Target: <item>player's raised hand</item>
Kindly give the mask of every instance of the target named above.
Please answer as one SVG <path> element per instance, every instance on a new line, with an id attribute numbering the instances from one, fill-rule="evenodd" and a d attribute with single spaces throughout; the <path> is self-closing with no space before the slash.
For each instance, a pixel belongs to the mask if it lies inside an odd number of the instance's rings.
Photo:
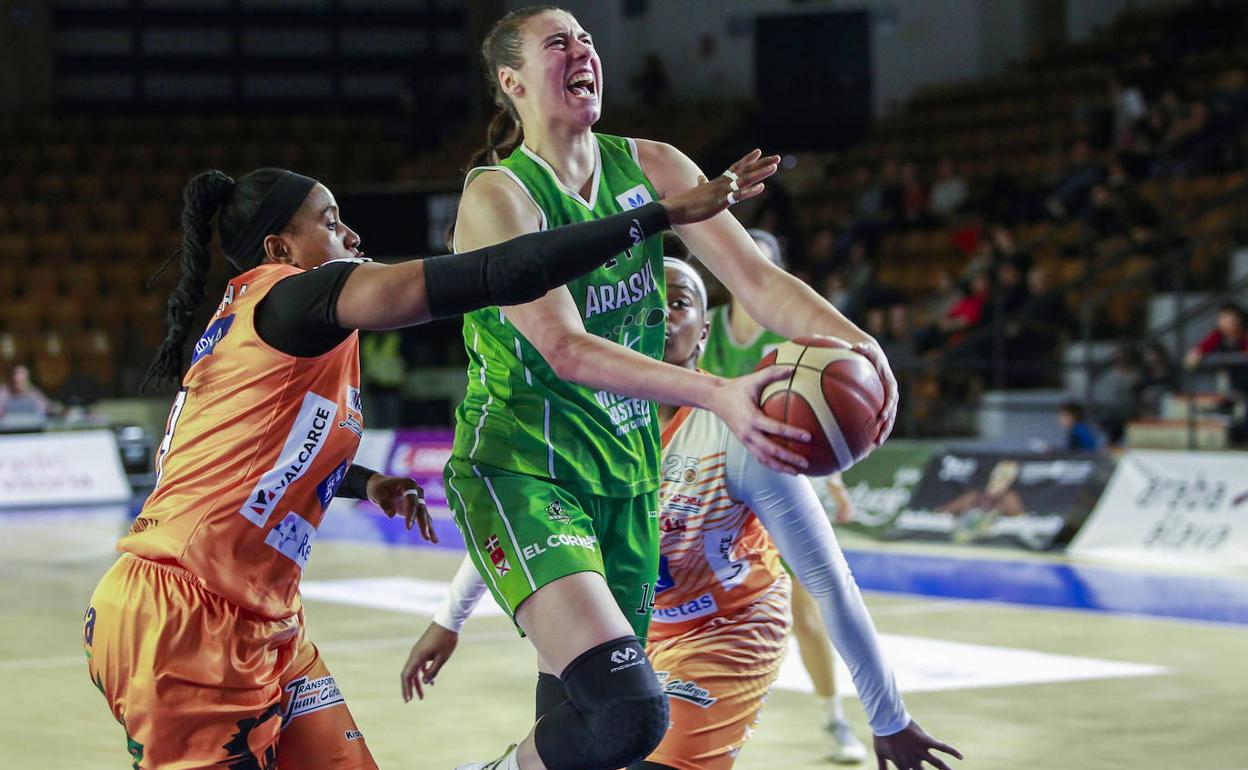
<path id="1" fill-rule="evenodd" d="M 690 190 L 664 198 L 659 202 L 667 209 L 670 222 L 674 225 L 690 224 L 708 219 L 734 204 L 759 195 L 764 189 L 762 182 L 776 172 L 780 158 L 776 155 L 762 157 L 761 150 L 755 149 L 733 164 L 723 174 L 708 181 L 703 175 L 698 177 L 699 184 Z"/>
<path id="2" fill-rule="evenodd" d="M 811 438 L 807 431 L 767 416 L 758 406 L 760 393 L 767 384 L 791 376 L 793 370 L 789 367 L 771 366 L 744 376 L 722 381 L 708 408 L 723 420 L 748 450 L 765 466 L 777 471 L 794 475 L 802 473 L 809 464 L 806 459 L 771 438 L 775 436 L 800 442 L 808 442 Z"/>
<path id="3" fill-rule="evenodd" d="M 957 749 L 934 738 L 927 733 L 912 719 L 905 729 L 890 736 L 874 736 L 874 747 L 878 763 L 878 770 L 887 770 L 887 762 L 892 762 L 898 770 L 924 770 L 924 762 L 939 770 L 950 770 L 949 766 L 932 752 L 938 750 L 961 760 L 963 756 Z"/>
<path id="4" fill-rule="evenodd" d="M 459 634 L 449 630 L 436 623 L 431 623 L 414 645 L 401 672 L 401 685 L 404 702 L 410 702 L 414 692 L 418 699 L 423 699 L 423 683 L 432 686 L 437 674 L 453 653 L 458 643 Z"/>
<path id="5" fill-rule="evenodd" d="M 379 506 L 388 517 L 402 516 L 409 531 L 418 522 L 421 536 L 428 542 L 437 543 L 439 539 L 433 528 L 432 520 L 423 497 L 423 490 L 411 478 L 374 474 L 367 483 L 368 499 Z"/>

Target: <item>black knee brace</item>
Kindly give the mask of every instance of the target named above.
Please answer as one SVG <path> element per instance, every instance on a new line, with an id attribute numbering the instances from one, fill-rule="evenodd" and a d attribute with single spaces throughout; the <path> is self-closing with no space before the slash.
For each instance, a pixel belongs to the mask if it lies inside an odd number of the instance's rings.
<path id="1" fill-rule="evenodd" d="M 642 646 L 635 637 L 623 637 L 595 647 L 579 656 L 563 671 L 561 679 L 570 699 L 553 709 L 538 723 L 535 736 L 537 751 L 548 770 L 614 770 L 645 758 L 661 741 L 668 727 L 668 703 Z"/>
<path id="2" fill-rule="evenodd" d="M 536 710 L 536 719 L 540 719 L 560 704 L 568 700 L 568 696 L 562 682 L 557 676 L 539 671 L 535 694 Z"/>

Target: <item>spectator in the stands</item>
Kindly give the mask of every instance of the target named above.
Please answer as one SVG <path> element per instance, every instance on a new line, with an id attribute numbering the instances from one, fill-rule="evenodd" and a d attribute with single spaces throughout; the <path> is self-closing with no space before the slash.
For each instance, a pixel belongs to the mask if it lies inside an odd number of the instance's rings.
<path id="1" fill-rule="evenodd" d="M 1037 266 L 1031 268 L 1027 275 L 1028 300 L 1020 311 L 1016 334 L 1011 340 L 1012 347 L 1019 351 L 1025 351 L 1027 366 L 1019 368 L 1019 376 L 1031 384 L 1038 386 L 1047 386 L 1055 383 L 1059 370 L 1057 359 L 1062 336 L 1071 321 L 1063 296 L 1051 286 L 1050 275 L 1045 268 Z"/>
<path id="2" fill-rule="evenodd" d="M 1243 309 L 1236 304 L 1228 302 L 1219 308 L 1215 328 L 1185 355 L 1184 363 L 1189 368 L 1196 368 L 1208 357 L 1215 355 L 1222 359 L 1217 370 L 1220 381 L 1219 385 L 1222 390 L 1237 399 L 1248 393 L 1248 331 L 1245 327 L 1245 317 Z"/>
<path id="3" fill-rule="evenodd" d="M 1123 77 L 1115 76 L 1111 78 L 1109 86 L 1111 103 L 1113 108 L 1114 147 L 1129 147 L 1133 139 L 1133 133 L 1137 125 L 1147 114 L 1147 106 L 1142 88 L 1137 83 L 1126 81 Z"/>
<path id="4" fill-rule="evenodd" d="M 11 418 L 17 417 L 38 419 L 46 417 L 50 409 L 50 401 L 32 381 L 29 368 L 22 363 L 13 367 L 6 385 L 0 385 L 0 417 Z"/>
<path id="5" fill-rule="evenodd" d="M 984 316 L 986 306 L 990 298 L 991 286 L 990 274 L 986 271 L 981 271 L 970 277 L 968 289 L 965 293 L 950 309 L 944 318 L 939 323 L 939 327 L 946 337 L 946 346 L 955 347 L 966 338 L 968 332 L 980 326 Z"/>
<path id="6" fill-rule="evenodd" d="M 901 208 L 902 224 L 906 227 L 926 227 L 931 225 L 932 221 L 928 211 L 928 192 L 920 180 L 917 164 L 907 161 L 900 168 Z"/>
<path id="7" fill-rule="evenodd" d="M 1059 409 L 1059 422 L 1063 429 L 1065 440 L 1065 449 L 1072 451 L 1095 451 L 1101 448 L 1101 440 L 1093 426 L 1087 421 L 1084 409 L 1081 405 L 1073 401 L 1066 401 Z"/>
<path id="8" fill-rule="evenodd" d="M 954 278 L 948 270 L 937 270 L 932 273 L 932 283 L 926 294 L 926 298 L 922 308 L 922 322 L 935 321 L 945 317 L 954 305 L 961 297 L 961 293 Z"/>
<path id="9" fill-rule="evenodd" d="M 402 354 L 402 336 L 398 330 L 368 332 L 363 335 L 360 347 L 361 369 L 361 381 L 364 401 L 371 427 L 387 429 L 401 427 L 402 389 L 406 376 L 406 362 Z"/>
<path id="10" fill-rule="evenodd" d="M 872 177 L 868 166 L 864 165 L 859 167 L 854 174 L 854 187 L 858 191 L 855 199 L 854 214 L 856 219 L 863 222 L 875 220 L 880 213 L 882 190 L 880 186 Z"/>
<path id="11" fill-rule="evenodd" d="M 1141 374 L 1140 365 L 1133 350 L 1127 346 L 1115 351 L 1109 367 L 1093 380 L 1092 396 L 1108 441 L 1112 445 L 1119 445 L 1124 434 L 1126 422 L 1138 413 L 1135 401 Z"/>
<path id="12" fill-rule="evenodd" d="M 968 196 L 968 188 L 965 180 L 957 171 L 951 158 L 943 157 L 939 161 L 936 179 L 931 188 L 929 206 L 931 213 L 937 217 L 945 219 L 958 212 L 964 204 Z"/>
<path id="13" fill-rule="evenodd" d="M 831 228 L 823 227 L 813 233 L 806 252 L 807 256 L 806 263 L 816 270 L 822 272 L 826 271 L 832 268 L 836 260 L 836 253 L 837 239 L 836 234 Z"/>
<path id="14" fill-rule="evenodd" d="M 1192 177 L 1211 171 L 1216 165 L 1221 147 L 1218 128 L 1212 120 L 1209 108 L 1203 101 L 1196 100 L 1187 105 L 1181 117 L 1171 127 L 1163 143 L 1164 149 L 1169 161 L 1169 172 L 1179 177 Z"/>
<path id="15" fill-rule="evenodd" d="M 1125 205 L 1119 196 L 1114 193 L 1106 183 L 1098 183 L 1092 187 L 1084 219 L 1100 239 L 1116 235 L 1128 234 L 1130 225 Z"/>
<path id="16" fill-rule="evenodd" d="M 838 269 L 845 277 L 847 287 L 857 306 L 861 307 L 872 290 L 875 280 L 875 265 L 869 257 L 866 242 L 859 240 L 850 244 L 845 263 Z"/>
<path id="17" fill-rule="evenodd" d="M 853 300 L 853 295 L 849 288 L 843 273 L 839 271 L 830 272 L 824 282 L 824 297 L 835 307 L 848 317 L 857 317 L 857 309 Z"/>
<path id="18" fill-rule="evenodd" d="M 1248 332 L 1245 328 L 1244 311 L 1237 304 L 1228 302 L 1219 307 L 1215 328 L 1206 335 L 1197 345 L 1190 349 L 1185 357 L 1185 365 L 1189 368 L 1195 368 L 1208 355 L 1218 353 L 1248 353 Z"/>
<path id="19" fill-rule="evenodd" d="M 880 204 L 879 218 L 883 227 L 888 228 L 896 227 L 904 218 L 904 195 L 899 162 L 894 158 L 888 158 L 882 163 L 879 174 Z"/>
<path id="20" fill-rule="evenodd" d="M 1140 351 L 1140 375 L 1136 385 L 1134 400 L 1137 405 L 1137 416 L 1155 418 L 1160 415 L 1162 399 L 1168 394 L 1176 390 L 1178 385 L 1175 369 L 1166 350 L 1159 342 L 1152 341 Z"/>
<path id="21" fill-rule="evenodd" d="M 1077 214 L 1083 207 L 1093 186 L 1103 178 L 1104 172 L 1094 155 L 1091 144 L 1086 140 L 1080 139 L 1072 146 L 1064 172 L 1049 198 L 1047 205 L 1050 213 L 1056 218 L 1063 219 L 1073 213 Z"/>
<path id="22" fill-rule="evenodd" d="M 1030 292 L 1024 281 L 1024 272 L 1022 260 L 1016 258 L 1002 260 L 996 267 L 996 289 L 991 304 L 993 313 L 1000 313 L 1003 320 L 1017 320 L 1018 313 L 1030 299 Z"/>
<path id="23" fill-rule="evenodd" d="M 667 101 L 670 96 L 670 83 L 664 63 L 660 56 L 653 51 L 644 55 L 639 69 L 630 82 L 631 87 L 636 91 L 644 104 L 652 107 Z"/>

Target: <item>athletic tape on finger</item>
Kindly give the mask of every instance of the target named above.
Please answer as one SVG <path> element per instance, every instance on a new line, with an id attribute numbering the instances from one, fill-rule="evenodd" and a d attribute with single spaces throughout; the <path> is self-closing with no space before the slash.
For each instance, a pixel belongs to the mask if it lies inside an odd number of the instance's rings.
<path id="1" fill-rule="evenodd" d="M 424 505 L 426 504 L 422 494 L 419 490 L 413 489 L 409 489 L 404 491 L 404 496 L 411 496 L 416 497 L 416 501 L 418 505 Z"/>
<path id="2" fill-rule="evenodd" d="M 729 168 L 722 173 L 722 175 L 727 177 L 735 184 L 739 178 L 739 175 L 737 174 Z M 734 190 L 736 189 L 734 185 Z"/>
<path id="3" fill-rule="evenodd" d="M 729 206 L 734 205 L 739 202 L 738 201 L 735 195 L 735 191 L 730 191 L 726 197 L 727 202 Z"/>

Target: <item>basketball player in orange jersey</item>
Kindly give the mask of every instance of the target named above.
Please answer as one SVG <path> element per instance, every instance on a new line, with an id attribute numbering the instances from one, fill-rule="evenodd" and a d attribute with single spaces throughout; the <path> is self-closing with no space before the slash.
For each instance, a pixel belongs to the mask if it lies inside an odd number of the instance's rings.
<path id="1" fill-rule="evenodd" d="M 826 716 L 824 727 L 833 741 L 829 759 L 839 763 L 854 764 L 863 762 L 867 752 L 845 717 L 840 694 L 836 687 L 834 654 L 816 604 L 799 582 L 792 586 L 793 637 L 797 640 L 800 655 Z M 708 334 L 698 367 L 719 376 L 736 377 L 753 371 L 767 354 L 785 339 L 764 328 L 749 315 L 740 299 L 734 296 L 728 302 L 710 310 L 708 314 Z M 824 480 L 827 492 L 837 505 L 836 524 L 849 521 L 851 506 L 840 472 L 827 476 Z M 748 233 L 763 254 L 778 267 L 787 270 L 780 241 L 768 231 L 752 228 Z"/>
<path id="2" fill-rule="evenodd" d="M 482 306 L 528 301 L 597 266 L 655 231 L 711 216 L 727 207 L 733 188 L 726 177 L 618 216 L 518 239 L 474 252 L 388 266 L 363 260 L 359 236 L 342 222 L 332 192 L 311 178 L 278 169 L 260 169 L 236 181 L 217 171 L 193 177 L 184 190 L 182 278 L 169 300 L 168 331 L 144 382 L 182 381 L 157 456 L 157 485 L 128 533 L 117 545 L 122 555 L 98 584 L 83 622 L 89 675 L 124 728 L 134 768 L 375 768 L 367 746 L 317 648 L 305 637 L 299 583 L 326 507 L 335 495 L 370 499 L 435 539 L 416 484 L 352 465 L 364 425 L 359 391 L 358 329 L 390 329 L 462 313 Z M 213 217 L 234 274 L 183 375 L 182 354 L 193 312 L 203 302 Z M 742 198 L 756 194 L 775 167 L 745 160 L 735 167 L 744 177 Z"/>
<path id="3" fill-rule="evenodd" d="M 950 770 L 932 751 L 939 750 L 961 758 L 957 750 L 927 735 L 907 713 L 891 673 L 878 648 L 875 630 L 822 507 L 808 479 L 767 469 L 745 449 L 719 417 L 708 410 L 662 406 L 662 485 L 660 493 L 661 545 L 660 573 L 647 651 L 669 701 L 671 725 L 657 749 L 631 770 L 727 770 L 753 729 L 783 659 L 789 627 L 790 579 L 780 564 L 781 554 L 811 594 L 839 651 L 845 657 L 870 718 L 880 769 L 889 761 L 902 770 L 921 770 L 923 763 Z M 486 587 L 467 558 L 452 582 L 452 592 L 414 648 L 400 675 L 404 697 L 421 696 L 455 649 L 460 629 Z M 705 287 L 699 275 L 683 260 L 665 259 L 668 292 L 665 361 L 694 370 L 707 335 Z"/>

